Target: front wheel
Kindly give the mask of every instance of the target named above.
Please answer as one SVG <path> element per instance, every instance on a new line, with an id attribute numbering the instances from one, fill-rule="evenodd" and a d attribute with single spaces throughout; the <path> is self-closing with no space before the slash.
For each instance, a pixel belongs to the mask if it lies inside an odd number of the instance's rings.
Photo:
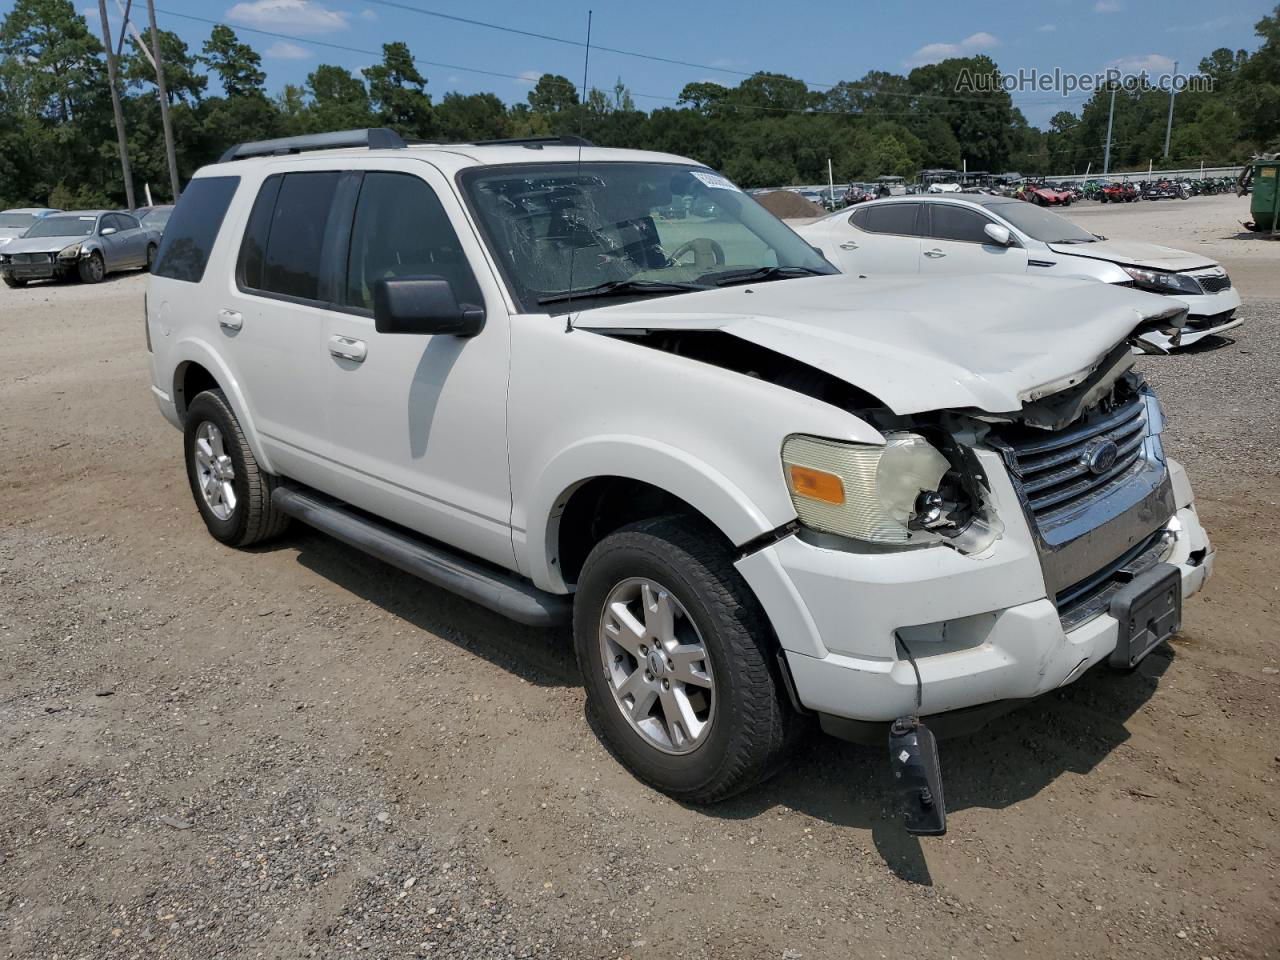
<path id="1" fill-rule="evenodd" d="M 282 532 L 288 524 L 288 516 L 275 509 L 270 498 L 278 480 L 259 467 L 235 415 L 221 390 L 210 390 L 198 394 L 189 406 L 184 425 L 185 461 L 193 497 L 211 535 L 224 544 L 243 547 L 266 541 Z"/>
<path id="2" fill-rule="evenodd" d="M 157 248 L 155 244 L 149 244 L 147 248 L 146 254 L 145 271 L 149 273 L 152 272 L 156 260 Z"/>
<path id="3" fill-rule="evenodd" d="M 105 266 L 101 254 L 94 252 L 87 258 L 82 258 L 78 264 L 78 274 L 83 283 L 97 283 L 102 281 L 106 275 Z"/>
<path id="4" fill-rule="evenodd" d="M 763 611 L 732 563 L 732 557 L 714 529 L 673 516 L 634 523 L 609 535 L 592 550 L 583 567 L 575 599 L 574 630 L 577 657 L 585 679 L 588 707 L 608 744 L 636 776 L 674 798 L 703 804 L 718 801 L 753 786 L 775 772 L 799 721 L 786 699 L 773 655 L 773 640 Z"/>
<path id="5" fill-rule="evenodd" d="M 12 289 L 17 289 L 25 287 L 28 282 L 25 280 L 7 276 L 6 276 L 2 278 L 6 286 Z"/>

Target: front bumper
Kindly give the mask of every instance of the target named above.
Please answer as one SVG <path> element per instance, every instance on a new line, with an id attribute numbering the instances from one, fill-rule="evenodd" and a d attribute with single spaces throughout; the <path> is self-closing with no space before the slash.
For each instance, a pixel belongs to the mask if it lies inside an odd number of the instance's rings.
<path id="1" fill-rule="evenodd" d="M 1242 325 L 1243 319 L 1234 315 L 1243 302 L 1234 286 L 1216 293 L 1194 296 L 1178 293 L 1175 298 L 1188 306 L 1187 322 L 1183 329 L 1179 342 L 1176 347 L 1170 337 L 1154 331 L 1144 334 L 1144 338 L 1167 350 L 1188 346 L 1208 336 L 1216 335 Z"/>
<path id="2" fill-rule="evenodd" d="M 895 635 L 907 642 L 919 666 L 923 690 L 920 714 L 926 716 L 999 702 L 1032 698 L 1073 681 L 1116 648 L 1118 624 L 1105 612 L 1067 631 L 1046 589 L 1038 555 L 1026 524 L 1005 516 L 1005 536 L 984 555 L 971 558 L 944 547 L 910 552 L 859 554 L 818 547 L 792 536 L 741 560 L 737 565 L 760 598 L 779 635 L 799 703 L 815 712 L 860 721 L 880 722 L 915 713 L 916 681 L 911 665 L 899 656 Z M 1168 461 L 1177 511 L 1167 527 L 1173 541 L 1165 561 L 1179 567 L 1184 598 L 1198 591 L 1212 571 L 1213 555 L 1197 514 L 1184 470 L 1176 462 Z M 998 501 L 1013 503 L 997 488 Z M 1000 488 L 1007 483 L 988 473 Z"/>

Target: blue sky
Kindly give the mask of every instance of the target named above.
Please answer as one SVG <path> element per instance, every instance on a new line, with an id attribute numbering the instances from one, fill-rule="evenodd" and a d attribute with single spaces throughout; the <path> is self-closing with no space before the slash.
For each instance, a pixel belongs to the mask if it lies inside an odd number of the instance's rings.
<path id="1" fill-rule="evenodd" d="M 403 0 L 403 4 L 580 42 L 585 34 L 588 8 L 594 11 L 592 43 L 701 65 L 681 66 L 592 49 L 590 84 L 608 89 L 618 76 L 631 88 L 641 109 L 671 105 L 685 83 L 704 79 L 734 85 L 745 72 L 762 69 L 786 73 L 818 85 L 858 79 L 870 68 L 903 72 L 918 63 L 977 52 L 989 54 L 1007 74 L 1020 67 L 1094 73 L 1115 64 L 1128 71 L 1145 67 L 1164 72 L 1177 60 L 1182 71 L 1194 70 L 1200 58 L 1216 47 L 1256 48 L 1252 25 L 1275 7 L 1275 0 L 1240 0 L 1208 6 L 1200 0 L 1046 0 L 1019 3 L 972 0 L 962 3 L 873 4 L 814 0 L 796 7 L 759 1 L 643 4 L 613 0 L 523 0 Z M 521 100 L 541 72 L 560 73 L 581 82 L 582 48 L 434 17 L 367 0 L 156 0 L 160 26 L 176 31 L 196 50 L 208 35 L 210 25 L 174 14 L 226 22 L 261 53 L 271 90 L 302 81 L 318 62 L 336 63 L 354 71 L 377 60 L 377 55 L 324 47 L 325 43 L 377 52 L 384 41 L 404 40 L 419 59 L 443 65 L 422 65 L 431 93 L 492 91 L 508 102 Z M 1014 95 L 1031 123 L 1044 126 L 1054 111 L 1078 107 L 1085 97 L 1033 92 Z M 98 31 L 96 2 L 75 0 Z M 107 0 L 114 32 L 120 28 L 116 0 Z M 298 38 L 289 41 L 251 32 L 250 28 Z M 12 0 L 0 0 L 0 13 L 12 7 Z M 145 11 L 144 0 L 135 0 L 135 9 Z"/>

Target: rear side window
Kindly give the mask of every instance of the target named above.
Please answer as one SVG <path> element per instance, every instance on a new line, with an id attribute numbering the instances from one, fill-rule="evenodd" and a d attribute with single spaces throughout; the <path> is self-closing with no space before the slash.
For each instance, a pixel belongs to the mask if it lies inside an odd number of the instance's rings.
<path id="1" fill-rule="evenodd" d="M 866 207 L 856 212 L 854 224 L 869 232 L 910 236 L 918 235 L 916 228 L 917 211 L 920 205 L 916 203 L 887 203 L 880 205 Z"/>
<path id="2" fill-rule="evenodd" d="M 139 228 L 139 224 L 137 220 L 131 216 L 122 214 L 116 215 L 116 226 L 121 230 L 134 230 Z"/>
<path id="3" fill-rule="evenodd" d="M 460 303 L 482 304 L 482 296 L 457 236 L 434 190 L 418 177 L 400 173 L 372 172 L 364 175 L 352 228 L 346 276 L 344 304 L 361 309 L 373 309 L 373 288 L 380 279 L 429 276 L 438 276 L 449 280 Z"/>
<path id="4" fill-rule="evenodd" d="M 161 277 L 195 283 L 201 282 L 213 246 L 229 205 L 239 183 L 239 177 L 205 177 L 191 181 L 181 196 L 167 225 L 152 273 Z"/>
<path id="5" fill-rule="evenodd" d="M 978 212 L 955 205 L 943 203 L 929 204 L 931 217 L 930 237 L 937 239 L 985 244 L 993 242 L 984 234 L 985 226 L 992 221 Z"/>

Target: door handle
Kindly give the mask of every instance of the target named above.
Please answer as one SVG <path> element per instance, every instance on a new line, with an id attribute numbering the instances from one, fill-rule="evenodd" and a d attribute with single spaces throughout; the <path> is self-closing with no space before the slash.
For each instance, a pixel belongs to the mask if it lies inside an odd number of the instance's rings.
<path id="1" fill-rule="evenodd" d="M 219 325 L 226 329 L 235 331 L 241 329 L 243 324 L 243 318 L 240 312 L 228 309 L 221 309 L 218 315 Z"/>
<path id="2" fill-rule="evenodd" d="M 858 248 L 858 243 L 851 241 L 847 241 L 839 244 L 840 249 L 847 250 L 854 250 Z"/>
<path id="3" fill-rule="evenodd" d="M 358 363 L 363 362 L 367 355 L 367 346 L 363 341 L 340 336 L 331 336 L 328 342 L 329 353 L 336 358 L 343 359 Z"/>
<path id="4" fill-rule="evenodd" d="M 928 250 L 923 253 L 924 257 L 935 258 L 941 258 L 946 256 L 946 254 L 940 250 L 936 249 Z"/>

